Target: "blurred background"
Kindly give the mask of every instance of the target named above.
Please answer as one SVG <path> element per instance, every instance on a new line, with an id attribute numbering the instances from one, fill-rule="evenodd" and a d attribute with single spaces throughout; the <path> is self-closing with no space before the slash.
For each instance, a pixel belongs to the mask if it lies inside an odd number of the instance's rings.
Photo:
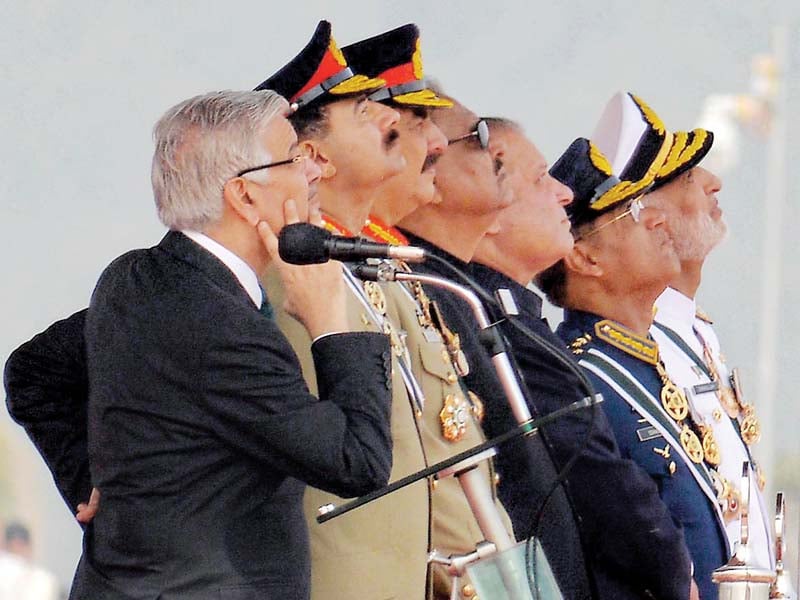
<path id="1" fill-rule="evenodd" d="M 0 129 L 0 197 L 2 202 L 0 280 L 6 282 L 0 301 L 0 358 L 56 320 L 86 306 L 99 273 L 112 259 L 128 249 L 156 244 L 164 232 L 154 211 L 149 181 L 152 125 L 168 107 L 187 97 L 215 89 L 250 89 L 292 57 L 307 41 L 320 17 L 332 21 L 336 42 L 343 45 L 411 21 L 421 26 L 426 74 L 438 78 L 445 89 L 481 114 L 507 116 L 520 121 L 551 163 L 576 136 L 589 136 L 608 98 L 617 90 L 633 90 L 649 103 L 672 130 L 705 125 L 717 134 L 715 165 L 725 185 L 718 197 L 729 224 L 730 238 L 708 260 L 698 302 L 713 318 L 729 363 L 742 369 L 745 393 L 760 413 L 764 434 L 756 450 L 768 476 L 768 504 L 772 507 L 776 490 L 787 492 L 791 547 L 796 547 L 800 501 L 800 404 L 793 398 L 800 386 L 794 343 L 800 336 L 800 274 L 794 254 L 800 180 L 800 123 L 800 6 L 795 0 L 733 3 L 720 0 L 618 1 L 607 3 L 565 0 L 556 3 L 405 0 L 401 3 L 330 2 L 156 1 L 8 2 L 2 2 Z M 46 468 L 21 429 L 0 410 L 0 522 L 20 521 L 30 528 L 34 560 L 56 574 L 66 589 L 80 554 L 80 529 L 56 492 Z"/>

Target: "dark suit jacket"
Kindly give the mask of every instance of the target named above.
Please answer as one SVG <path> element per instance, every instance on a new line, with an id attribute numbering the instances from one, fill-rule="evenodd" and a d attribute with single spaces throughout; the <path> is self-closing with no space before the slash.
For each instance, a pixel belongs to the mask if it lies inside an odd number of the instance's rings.
<path id="1" fill-rule="evenodd" d="M 23 427 L 45 461 L 63 498 L 71 512 L 75 511 L 77 504 L 88 500 L 92 488 L 89 470 L 86 427 L 88 386 L 83 335 L 86 315 L 85 309 L 65 319 L 57 322 L 14 351 L 6 363 L 4 375 L 7 407 L 12 418 Z"/>
<path id="2" fill-rule="evenodd" d="M 307 538 L 301 503 L 304 481 L 346 497 L 361 494 L 386 483 L 390 469 L 388 341 L 379 334 L 340 334 L 322 338 L 314 346 L 321 401 L 308 394 L 294 353 L 273 322 L 261 315 L 231 272 L 209 252 L 179 233 L 170 232 L 155 248 L 130 252 L 113 262 L 100 278 L 86 318 L 85 337 L 89 381 L 88 442 L 93 484 L 102 491 L 101 509 L 85 533 L 84 552 L 73 585 L 72 598 L 206 599 L 307 598 L 309 572 Z"/>
<path id="3" fill-rule="evenodd" d="M 580 534 L 595 584 L 597 597 L 610 600 L 645 597 L 648 592 L 658 599 L 687 599 L 690 580 L 689 554 L 680 529 L 676 527 L 667 507 L 660 499 L 658 489 L 646 472 L 631 460 L 623 458 L 605 412 L 597 407 L 593 424 L 591 411 L 580 411 L 567 416 L 543 428 L 542 436 L 560 469 L 586 444 L 565 481 L 565 486 L 579 520 Z M 510 343 L 510 349 L 526 387 L 529 406 L 533 414 L 547 414 L 587 395 L 573 372 L 495 311 L 490 311 Z M 560 338 L 554 334 L 541 315 L 541 299 L 536 294 L 489 267 L 472 263 L 471 273 L 478 283 L 491 292 L 504 287 L 511 292 L 520 312 L 516 320 L 557 349 L 563 361 L 576 364 Z M 494 417 L 511 423 L 511 413 L 507 410 L 493 413 Z M 507 423 L 497 422 L 493 427 L 498 430 L 509 427 Z M 524 489 L 512 496 L 524 494 Z"/>

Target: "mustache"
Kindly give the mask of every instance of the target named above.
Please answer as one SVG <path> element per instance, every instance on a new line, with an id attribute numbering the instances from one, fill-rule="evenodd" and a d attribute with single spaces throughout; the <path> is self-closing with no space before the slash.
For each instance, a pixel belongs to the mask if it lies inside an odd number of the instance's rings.
<path id="1" fill-rule="evenodd" d="M 386 135 L 384 139 L 384 147 L 387 149 L 391 148 L 399 137 L 399 132 L 395 129 L 391 129 Z"/>
<path id="2" fill-rule="evenodd" d="M 441 156 L 441 154 L 430 154 L 426 156 L 421 172 L 424 172 L 434 166 Z"/>

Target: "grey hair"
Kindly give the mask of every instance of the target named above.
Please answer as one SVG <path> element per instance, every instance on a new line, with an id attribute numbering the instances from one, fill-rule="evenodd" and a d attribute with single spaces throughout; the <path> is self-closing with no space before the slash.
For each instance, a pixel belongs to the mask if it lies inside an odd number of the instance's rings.
<path id="1" fill-rule="evenodd" d="M 524 134 L 524 129 L 521 124 L 511 119 L 503 117 L 483 117 L 489 126 L 490 130 L 494 130 L 499 132 L 504 131 L 514 133 Z"/>
<path id="2" fill-rule="evenodd" d="M 213 92 L 188 99 L 169 109 L 156 124 L 153 131 L 155 148 L 152 164 L 151 179 L 159 219 L 168 228 L 174 230 L 190 229 L 201 231 L 221 218 L 223 206 L 222 191 L 225 183 L 239 171 L 271 160 L 258 141 L 264 129 L 276 116 L 286 114 L 289 105 L 281 96 L 270 90 L 241 92 L 237 91 Z"/>

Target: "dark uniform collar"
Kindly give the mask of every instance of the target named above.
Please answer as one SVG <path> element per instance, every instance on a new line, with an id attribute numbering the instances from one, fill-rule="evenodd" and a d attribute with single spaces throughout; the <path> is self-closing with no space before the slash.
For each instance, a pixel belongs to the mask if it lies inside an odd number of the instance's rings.
<path id="1" fill-rule="evenodd" d="M 537 318 L 541 318 L 542 308 L 542 300 L 539 295 L 506 275 L 486 265 L 479 263 L 471 263 L 471 271 L 473 276 L 479 284 L 493 294 L 498 289 L 504 288 L 509 290 L 512 294 L 517 305 L 520 310 L 530 314 Z"/>
<path id="2" fill-rule="evenodd" d="M 446 261 L 460 270 L 470 273 L 470 264 L 453 255 L 429 241 L 405 230 L 400 227 L 400 230 L 406 237 L 409 241 L 410 245 L 420 247 Z M 430 261 L 427 265 L 432 270 L 445 273 L 440 265 Z"/>

